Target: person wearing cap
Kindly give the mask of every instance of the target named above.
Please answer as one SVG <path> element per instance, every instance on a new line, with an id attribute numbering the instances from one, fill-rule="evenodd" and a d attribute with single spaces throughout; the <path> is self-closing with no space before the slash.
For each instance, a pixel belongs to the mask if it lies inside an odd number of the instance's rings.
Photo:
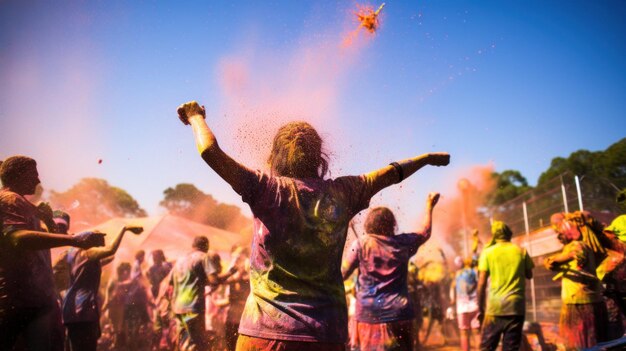
<path id="1" fill-rule="evenodd" d="M 104 246 L 104 234 L 100 233 L 86 232 L 75 235 L 53 234 L 52 210 L 46 205 L 46 213 L 31 203 L 25 196 L 34 194 L 40 181 L 35 159 L 24 156 L 13 156 L 6 159 L 0 167 L 0 176 L 3 186 L 0 190 L 0 212 L 3 218 L 2 230 L 0 234 L 0 350 L 11 350 L 21 335 L 29 350 L 56 350 L 63 347 L 53 336 L 54 332 L 61 323 L 58 312 L 57 294 L 55 290 L 51 261 L 50 248 L 64 246 L 73 246 L 87 249 L 96 246 Z M 46 230 L 41 222 L 46 222 Z"/>
<path id="2" fill-rule="evenodd" d="M 513 234 L 507 225 L 500 221 L 494 221 L 491 226 L 492 239 L 480 255 L 478 267 L 479 275 L 478 290 L 479 318 L 482 322 L 482 332 L 480 349 L 484 351 L 494 351 L 502 339 L 502 351 L 519 351 L 525 315 L 525 279 L 531 279 L 534 265 L 526 250 L 510 242 Z M 488 279 L 489 279 L 489 292 L 485 297 Z"/>

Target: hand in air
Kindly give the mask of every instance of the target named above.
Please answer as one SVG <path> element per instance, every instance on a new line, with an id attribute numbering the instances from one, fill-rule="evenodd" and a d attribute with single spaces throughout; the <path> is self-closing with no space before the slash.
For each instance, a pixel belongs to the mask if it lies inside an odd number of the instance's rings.
<path id="1" fill-rule="evenodd" d="M 131 225 L 125 227 L 125 230 L 129 231 L 136 235 L 138 235 L 142 233 L 144 229 L 144 228 L 140 226 Z"/>
<path id="2" fill-rule="evenodd" d="M 204 119 L 206 115 L 204 106 L 200 106 L 197 101 L 191 101 L 180 105 L 177 109 L 178 116 L 182 123 L 189 126 L 189 118 L 193 116 L 200 115 Z"/>
<path id="3" fill-rule="evenodd" d="M 448 153 L 442 152 L 439 152 L 435 153 L 429 153 L 428 156 L 428 162 L 430 165 L 437 166 L 446 166 L 449 164 L 450 160 L 450 156 Z"/>
<path id="4" fill-rule="evenodd" d="M 438 202 L 440 198 L 440 193 L 436 192 L 430 192 L 427 199 L 427 206 L 432 209 Z"/>
<path id="5" fill-rule="evenodd" d="M 104 238 L 106 234 L 104 233 L 88 231 L 73 235 L 76 241 L 76 246 L 83 249 L 88 249 L 93 247 L 104 246 L 105 242 Z"/>

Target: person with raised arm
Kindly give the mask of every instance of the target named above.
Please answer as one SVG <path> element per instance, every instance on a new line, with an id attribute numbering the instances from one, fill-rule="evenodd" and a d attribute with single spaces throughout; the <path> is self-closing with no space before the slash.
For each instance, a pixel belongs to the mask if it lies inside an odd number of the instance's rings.
<path id="1" fill-rule="evenodd" d="M 52 331 L 61 326 L 60 314 L 52 271 L 50 248 L 64 246 L 73 246 L 85 249 L 104 245 L 104 233 L 85 232 L 75 235 L 52 234 L 55 228 L 44 229 L 41 222 L 46 222 L 46 226 L 53 226 L 51 209 L 45 215 L 24 196 L 34 194 L 37 186 L 40 182 L 35 159 L 24 156 L 13 156 L 6 159 L 0 167 L 0 176 L 3 186 L 0 190 L 0 210 L 3 220 L 0 238 L 0 350 L 8 350 L 12 349 L 18 337 L 22 336 L 29 350 L 56 350 L 63 345 L 53 344 Z"/>
<path id="2" fill-rule="evenodd" d="M 114 239 L 104 247 L 85 249 L 70 248 L 65 256 L 69 269 L 69 287 L 63 299 L 62 310 L 63 323 L 67 329 L 70 351 L 95 351 L 97 347 L 97 342 L 100 336 L 100 320 L 101 306 L 98 298 L 98 294 L 102 272 L 102 266 L 110 262 L 117 251 L 126 232 L 131 232 L 137 235 L 143 232 L 143 227 L 130 225 L 123 227 Z M 59 212 L 55 212 L 55 219 L 61 228 L 69 229 L 69 215 Z"/>
<path id="3" fill-rule="evenodd" d="M 430 238 L 432 230 L 432 212 L 439 199 L 439 193 L 430 193 L 426 203 L 426 215 L 423 228 L 419 232 L 395 235 L 396 221 L 392 211 L 385 207 L 378 207 L 370 210 L 364 224 L 366 235 L 354 241 L 347 253 L 342 269 L 343 279 L 347 279 L 358 268 L 357 298 L 355 318 L 356 322 L 355 335 L 352 339 L 357 345 L 350 345 L 360 350 L 382 351 L 391 350 L 412 350 L 415 332 L 412 321 L 415 317 L 411 299 L 408 292 L 408 264 L 411 257 L 417 253 L 418 248 Z"/>
<path id="4" fill-rule="evenodd" d="M 450 156 L 446 153 L 425 154 L 398 162 L 359 176 L 346 176 L 327 180 L 328 163 L 321 137 L 311 125 L 305 122 L 291 122 L 281 127 L 275 136 L 268 160 L 269 172 L 255 171 L 237 162 L 220 148 L 215 136 L 205 121 L 205 108 L 193 101 L 181 105 L 178 110 L 179 119 L 192 127 L 198 151 L 205 162 L 239 194 L 250 207 L 254 217 L 254 228 L 250 262 L 251 292 L 247 300 L 240 324 L 237 351 L 279 349 L 287 350 L 343 350 L 347 337 L 347 311 L 341 269 L 341 260 L 349 222 L 360 211 L 368 207 L 370 198 L 379 191 L 408 177 L 426 165 L 444 166 L 448 164 Z"/>

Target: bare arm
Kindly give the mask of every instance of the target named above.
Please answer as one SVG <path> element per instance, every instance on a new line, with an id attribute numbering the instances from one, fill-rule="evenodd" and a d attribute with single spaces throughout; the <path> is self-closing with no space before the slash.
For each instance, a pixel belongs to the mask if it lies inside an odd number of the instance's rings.
<path id="1" fill-rule="evenodd" d="M 82 233 L 78 235 L 53 234 L 46 232 L 27 230 L 17 230 L 6 235 L 9 241 L 15 248 L 30 250 L 39 250 L 65 246 L 72 246 L 85 249 L 104 245 L 104 233 Z"/>
<path id="2" fill-rule="evenodd" d="M 478 303 L 479 307 L 479 314 L 484 317 L 484 313 L 486 304 L 486 299 L 485 297 L 487 281 L 489 274 L 487 271 L 480 271 L 479 274 L 479 278 L 477 290 Z M 481 322 L 482 324 L 482 319 Z"/>
<path id="3" fill-rule="evenodd" d="M 433 210 L 440 198 L 440 194 L 436 192 L 431 192 L 428 196 L 426 204 L 426 216 L 425 216 L 422 230 L 419 232 L 424 238 L 424 242 L 430 238 L 432 231 L 432 216 Z"/>
<path id="4" fill-rule="evenodd" d="M 243 165 L 234 160 L 222 150 L 219 146 L 215 136 L 205 121 L 205 111 L 204 107 L 200 107 L 196 101 L 192 101 L 179 106 L 178 110 L 179 118 L 186 124 L 190 124 L 193 131 L 197 149 L 204 161 L 223 179 L 232 186 L 235 191 L 240 193 L 244 187 L 242 174 L 252 171 Z"/>
<path id="5" fill-rule="evenodd" d="M 120 231 L 112 242 L 108 245 L 102 248 L 91 248 L 85 252 L 87 259 L 91 261 L 100 260 L 114 255 L 117 251 L 120 245 L 126 231 L 130 231 L 136 234 L 142 233 L 143 229 L 142 227 L 131 226 L 127 227 L 125 225 Z"/>
<path id="6" fill-rule="evenodd" d="M 450 305 L 455 305 L 456 299 L 456 279 L 453 279 L 451 284 L 450 287 L 450 293 L 449 291 L 450 297 Z"/>
<path id="7" fill-rule="evenodd" d="M 445 166 L 449 164 L 450 156 L 448 153 L 428 153 L 397 162 L 397 166 L 389 165 L 367 174 L 367 178 L 372 179 L 373 187 L 373 194 L 389 186 L 397 183 L 410 176 L 426 165 L 441 166 Z"/>
<path id="8" fill-rule="evenodd" d="M 237 272 L 237 268 L 232 266 L 229 270 L 223 273 L 216 273 L 210 274 L 206 277 L 208 277 L 208 284 L 213 286 L 223 284 L 230 277 L 235 273 Z"/>
<path id="9" fill-rule="evenodd" d="M 551 270 L 558 270 L 559 266 L 572 260 L 575 259 L 575 251 L 568 248 L 571 246 L 566 246 L 561 252 L 550 256 L 544 259 L 544 265 L 546 269 Z"/>

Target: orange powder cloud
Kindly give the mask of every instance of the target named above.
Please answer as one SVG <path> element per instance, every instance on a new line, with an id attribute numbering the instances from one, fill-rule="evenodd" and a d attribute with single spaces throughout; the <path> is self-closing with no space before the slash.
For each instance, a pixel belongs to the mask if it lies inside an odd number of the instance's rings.
<path id="1" fill-rule="evenodd" d="M 465 226 L 468 232 L 468 247 L 471 252 L 471 233 L 472 229 L 478 229 L 483 243 L 489 236 L 489 217 L 480 211 L 486 204 L 487 197 L 495 190 L 496 185 L 495 181 L 491 176 L 494 170 L 492 164 L 486 165 L 477 165 L 462 170 L 451 178 L 443 193 L 442 198 L 434 211 L 433 218 L 433 230 L 431 239 L 420 249 L 417 258 L 418 262 L 425 262 L 429 260 L 440 260 L 439 249 L 443 250 L 447 260 L 451 262 L 456 256 L 463 256 L 464 250 L 464 238 L 463 234 L 464 228 L 463 219 L 465 215 Z"/>
<path id="2" fill-rule="evenodd" d="M 217 135 L 231 135 L 236 137 L 223 143 L 230 143 L 227 147 L 241 162 L 257 168 L 263 168 L 276 130 L 285 123 L 296 120 L 304 120 L 310 123 L 323 134 L 327 131 L 323 128 L 338 118 L 338 107 L 341 90 L 350 72 L 362 53 L 369 39 L 365 36 L 350 46 L 342 45 L 347 31 L 337 31 L 314 35 L 313 39 L 308 37 L 302 39 L 298 45 L 290 50 L 278 50 L 274 52 L 257 50 L 254 42 L 244 45 L 234 53 L 222 58 L 217 67 L 218 81 L 222 98 L 219 108 L 217 121 L 212 122 L 221 130 Z M 344 27 L 354 28 L 354 20 L 346 19 L 348 24 Z"/>

